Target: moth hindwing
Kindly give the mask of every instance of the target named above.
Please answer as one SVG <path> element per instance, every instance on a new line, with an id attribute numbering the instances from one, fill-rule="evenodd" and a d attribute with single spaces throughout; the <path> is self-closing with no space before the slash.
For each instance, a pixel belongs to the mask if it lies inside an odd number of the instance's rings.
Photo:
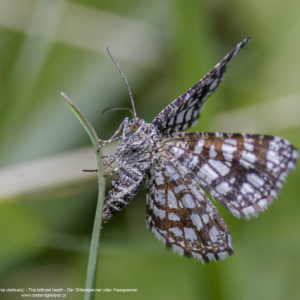
<path id="1" fill-rule="evenodd" d="M 104 145 L 114 140 L 122 139 L 122 144 L 117 148 L 116 153 L 110 156 L 104 165 L 106 169 L 115 162 L 119 165 L 111 174 L 116 173 L 104 204 L 103 217 L 105 223 L 129 203 L 147 177 L 147 211 L 146 222 L 149 229 L 170 248 L 182 255 L 208 262 L 225 258 L 233 253 L 230 234 L 226 225 L 216 209 L 206 195 L 203 188 L 214 198 L 219 200 L 224 207 L 236 217 L 247 219 L 256 215 L 274 201 L 287 175 L 295 168 L 298 152 L 288 141 L 281 138 L 263 135 L 216 133 L 186 133 L 182 131 L 195 124 L 206 100 L 222 81 L 228 62 L 249 42 L 249 37 L 239 44 L 203 78 L 159 113 L 151 124 L 137 117 L 131 92 L 126 80 L 133 107 L 133 119 L 126 118 L 109 141 L 101 141 Z M 122 137 L 115 137 L 123 129 Z"/>

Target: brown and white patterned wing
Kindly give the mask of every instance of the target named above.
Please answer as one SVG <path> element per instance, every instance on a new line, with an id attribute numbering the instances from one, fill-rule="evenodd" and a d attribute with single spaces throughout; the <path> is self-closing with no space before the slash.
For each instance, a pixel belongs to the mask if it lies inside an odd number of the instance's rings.
<path id="1" fill-rule="evenodd" d="M 209 133 L 177 133 L 168 138 L 162 139 L 161 147 L 170 152 L 175 159 L 184 167 L 188 169 L 187 173 L 191 176 L 215 198 L 217 198 L 234 216 L 248 219 L 252 215 L 258 215 L 259 212 L 264 210 L 274 200 L 283 184 L 287 175 L 295 168 L 298 155 L 298 151 L 286 140 L 276 137 L 259 135 L 241 134 Z"/>
<path id="2" fill-rule="evenodd" d="M 172 102 L 162 111 L 155 118 L 152 123 L 158 127 L 163 134 L 170 134 L 177 131 L 182 131 L 197 123 L 200 113 L 206 100 L 217 87 L 224 77 L 227 65 L 232 58 L 249 42 L 250 38 L 246 38 L 243 42 L 240 43 L 221 61 L 206 75 L 196 84 L 187 91 Z"/>
<path id="3" fill-rule="evenodd" d="M 163 240 L 166 245 L 167 249 L 173 248 L 174 252 L 206 262 L 210 262 L 213 259 L 217 260 L 223 259 L 232 254 L 231 236 L 226 225 L 204 192 L 190 176 L 182 173 L 183 171 L 171 155 L 162 152 L 154 158 L 153 168 L 149 174 L 148 178 L 147 197 L 147 214 L 146 219 L 147 227 L 154 232 L 156 236 L 159 240 Z"/>

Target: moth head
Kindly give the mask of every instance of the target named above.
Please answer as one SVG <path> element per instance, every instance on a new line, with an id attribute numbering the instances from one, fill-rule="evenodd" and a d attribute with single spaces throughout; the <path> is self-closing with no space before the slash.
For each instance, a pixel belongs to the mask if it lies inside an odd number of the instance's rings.
<path id="1" fill-rule="evenodd" d="M 128 126 L 131 132 L 133 132 L 137 131 L 137 130 L 139 127 L 139 119 L 137 118 L 132 119 L 129 123 Z"/>

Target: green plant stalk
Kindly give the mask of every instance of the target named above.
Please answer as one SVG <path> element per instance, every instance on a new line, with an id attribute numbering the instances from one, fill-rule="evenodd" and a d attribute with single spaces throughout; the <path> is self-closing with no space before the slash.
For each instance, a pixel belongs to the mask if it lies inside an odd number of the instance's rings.
<path id="1" fill-rule="evenodd" d="M 98 152 L 96 149 L 96 153 L 98 165 L 98 181 L 99 189 L 97 205 L 92 235 L 92 239 L 90 249 L 87 273 L 86 284 L 85 289 L 95 289 L 97 266 L 98 251 L 100 240 L 100 236 L 102 220 L 102 215 L 104 198 L 105 186 L 105 181 L 103 175 L 103 165 L 101 157 L 103 152 Z M 84 300 L 93 300 L 95 292 L 85 292 Z"/>
<path id="2" fill-rule="evenodd" d="M 65 94 L 61 93 L 64 98 L 66 99 L 72 110 L 83 126 L 90 138 L 94 146 L 98 165 L 98 181 L 99 191 L 98 196 L 97 207 L 95 216 L 90 249 L 88 264 L 86 282 L 85 290 L 93 290 L 95 289 L 97 269 L 98 247 L 99 249 L 101 227 L 102 221 L 102 214 L 104 198 L 105 188 L 105 181 L 103 176 L 103 172 L 104 168 L 102 160 L 102 150 L 98 151 L 99 145 L 99 140 L 97 135 L 94 129 L 91 124 L 85 116 Z M 95 296 L 95 291 L 86 291 L 85 293 L 84 300 L 93 300 Z"/>

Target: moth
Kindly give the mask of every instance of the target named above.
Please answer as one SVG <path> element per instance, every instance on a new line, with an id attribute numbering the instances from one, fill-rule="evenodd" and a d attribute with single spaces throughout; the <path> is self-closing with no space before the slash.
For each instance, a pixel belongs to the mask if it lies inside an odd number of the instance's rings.
<path id="1" fill-rule="evenodd" d="M 232 245 L 232 238 L 225 223 L 205 193 L 204 189 L 215 199 L 219 200 L 224 207 L 236 217 L 246 219 L 256 216 L 274 201 L 288 174 L 295 169 L 298 152 L 288 141 L 276 136 L 230 133 L 182 132 L 186 129 L 196 124 L 205 102 L 223 79 L 229 61 L 249 42 L 250 38 L 247 38 L 240 43 L 222 60 L 196 84 L 176 99 L 157 115 L 151 123 L 137 117 L 133 99 L 128 83 L 118 65 L 109 53 L 126 83 L 131 99 L 133 111 L 129 109 L 134 117 L 130 120 L 126 117 L 110 140 L 102 141 L 101 147 L 115 140 L 123 140 L 113 155 L 106 157 L 105 170 L 115 162 L 119 165 L 109 175 L 116 174 L 104 203 L 103 220 L 107 222 L 127 205 L 137 192 L 143 182 L 147 179 L 147 194 L 146 223 L 148 228 L 155 233 L 156 237 L 164 242 L 167 248 L 187 257 L 193 257 L 203 262 L 217 261 L 233 254 Z M 123 130 L 122 135 L 115 137 Z"/>

